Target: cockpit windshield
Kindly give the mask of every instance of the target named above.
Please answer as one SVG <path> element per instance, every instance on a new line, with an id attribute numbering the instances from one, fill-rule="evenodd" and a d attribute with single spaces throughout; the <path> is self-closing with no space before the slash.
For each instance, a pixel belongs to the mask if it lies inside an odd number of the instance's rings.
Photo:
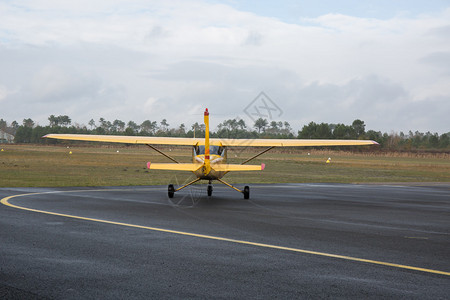
<path id="1" fill-rule="evenodd" d="M 218 155 L 223 156 L 224 152 L 224 148 L 220 146 L 211 146 L 209 147 L 210 151 L 210 155 Z M 205 146 L 203 145 L 199 146 L 194 146 L 194 149 L 195 155 L 204 155 L 205 153 Z"/>

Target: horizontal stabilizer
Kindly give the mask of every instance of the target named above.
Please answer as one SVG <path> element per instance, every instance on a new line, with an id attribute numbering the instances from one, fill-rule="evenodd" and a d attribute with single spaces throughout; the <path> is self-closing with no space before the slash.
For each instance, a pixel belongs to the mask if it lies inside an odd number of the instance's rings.
<path id="1" fill-rule="evenodd" d="M 212 164 L 211 166 L 213 170 L 221 172 L 222 171 L 226 172 L 231 171 L 259 171 L 264 170 L 265 166 L 264 164 L 258 165 L 250 165 L 230 164 Z"/>
<path id="2" fill-rule="evenodd" d="M 193 172 L 197 170 L 203 166 L 203 164 L 195 163 L 178 163 L 180 164 L 172 163 L 153 163 L 149 162 L 147 163 L 147 167 L 148 169 L 167 170 L 172 170 L 187 171 L 191 171 Z"/>

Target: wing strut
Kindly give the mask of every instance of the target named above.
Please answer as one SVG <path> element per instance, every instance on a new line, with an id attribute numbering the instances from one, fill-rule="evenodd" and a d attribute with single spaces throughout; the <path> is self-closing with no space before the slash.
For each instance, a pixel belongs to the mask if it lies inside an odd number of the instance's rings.
<path id="1" fill-rule="evenodd" d="M 272 146 L 270 147 L 256 155 L 252 157 L 241 163 L 241 165 L 245 164 L 250 161 L 261 155 L 274 148 L 276 146 Z M 249 146 L 251 146 L 250 144 Z"/>
<path id="2" fill-rule="evenodd" d="M 218 178 L 216 179 L 223 184 L 228 186 L 233 189 L 239 192 L 243 193 L 243 191 L 238 189 L 238 188 L 235 187 L 230 184 L 229 184 L 226 182 Z"/>
<path id="3" fill-rule="evenodd" d="M 190 185 L 191 185 L 196 182 L 202 179 L 200 178 L 198 178 L 182 186 L 175 190 L 175 192 L 176 192 Z"/>
<path id="4" fill-rule="evenodd" d="M 179 162 L 173 158 L 166 154 L 156 148 L 149 144 L 145 144 L 149 147 L 162 155 L 166 157 L 174 162 L 178 164 Z"/>

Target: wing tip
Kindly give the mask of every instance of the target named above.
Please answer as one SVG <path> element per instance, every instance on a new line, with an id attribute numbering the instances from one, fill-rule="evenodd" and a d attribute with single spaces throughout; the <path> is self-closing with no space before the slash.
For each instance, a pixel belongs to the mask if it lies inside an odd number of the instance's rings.
<path id="1" fill-rule="evenodd" d="M 147 168 L 150 169 L 151 163 L 152 162 L 147 162 Z"/>
<path id="2" fill-rule="evenodd" d="M 263 162 L 261 165 L 261 170 L 264 170 L 265 168 L 265 164 Z"/>

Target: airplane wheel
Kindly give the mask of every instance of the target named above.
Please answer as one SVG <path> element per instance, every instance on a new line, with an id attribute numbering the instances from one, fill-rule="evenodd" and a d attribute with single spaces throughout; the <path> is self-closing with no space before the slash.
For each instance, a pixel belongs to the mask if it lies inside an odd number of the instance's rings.
<path id="1" fill-rule="evenodd" d="M 173 198 L 175 191 L 174 186 L 171 184 L 169 184 L 168 189 L 168 196 L 169 198 Z"/>
<path id="2" fill-rule="evenodd" d="M 208 185 L 207 190 L 208 197 L 209 196 L 213 195 L 212 194 L 213 189 L 212 185 Z"/>
<path id="3" fill-rule="evenodd" d="M 245 186 L 243 191 L 244 197 L 244 199 L 249 199 L 250 192 L 249 187 L 250 186 Z"/>

